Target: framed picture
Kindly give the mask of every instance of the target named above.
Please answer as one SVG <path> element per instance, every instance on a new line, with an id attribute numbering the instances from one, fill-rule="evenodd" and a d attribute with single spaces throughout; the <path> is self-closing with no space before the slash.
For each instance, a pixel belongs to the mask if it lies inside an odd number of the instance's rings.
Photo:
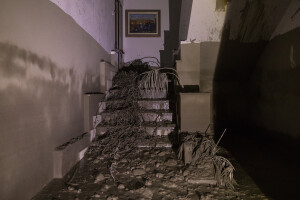
<path id="1" fill-rule="evenodd" d="M 126 37 L 160 37 L 161 33 L 161 25 L 160 14 L 160 10 L 126 10 L 126 33 Z"/>

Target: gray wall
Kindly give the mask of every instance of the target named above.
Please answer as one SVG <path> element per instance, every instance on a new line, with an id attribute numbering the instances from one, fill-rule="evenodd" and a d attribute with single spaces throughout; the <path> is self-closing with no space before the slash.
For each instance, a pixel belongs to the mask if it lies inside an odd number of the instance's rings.
<path id="1" fill-rule="evenodd" d="M 291 70 L 289 58 L 291 44 L 294 44 L 294 53 L 298 52 L 299 35 L 297 39 L 297 29 L 288 33 L 277 30 L 278 25 L 289 21 L 282 22 L 282 20 L 287 13 L 293 15 L 294 13 L 287 12 L 289 7 L 298 8 L 293 5 L 296 1 L 273 1 L 269 0 L 264 2 L 254 0 L 252 1 L 233 1 L 229 4 L 221 43 L 214 78 L 214 101 L 215 115 L 214 115 L 216 130 L 221 133 L 224 128 L 254 127 L 259 126 L 264 130 L 272 130 L 281 134 L 291 136 L 299 135 L 299 129 L 296 124 L 297 111 L 290 112 L 294 109 L 298 108 L 296 88 L 298 84 L 297 73 L 297 67 Z M 276 31 L 284 34 L 274 38 L 275 29 Z M 285 95 L 287 103 L 281 102 Z M 282 104 L 289 104 L 285 108 Z M 272 36 L 274 39 L 270 40 Z"/>
<path id="2" fill-rule="evenodd" d="M 290 137 L 300 139 L 300 59 L 299 55 L 300 49 L 300 28 L 297 28 L 282 35 L 276 37 L 269 42 L 262 54 L 257 66 L 254 71 L 253 74 L 251 86 L 253 99 L 251 101 L 251 121 L 253 121 L 256 126 L 269 131 L 276 132 L 290 136 Z"/>
<path id="3" fill-rule="evenodd" d="M 82 134 L 84 130 L 83 117 L 83 93 L 99 91 L 99 63 L 100 59 L 109 60 L 109 54 L 69 16 L 48 0 L 28 0 L 24 1 L 14 0 L 1 0 L 0 13 L 0 132 L 1 136 L 0 143 L 0 199 L 12 200 L 21 199 L 29 199 L 37 192 L 52 178 L 52 152 L 55 147 L 78 135 Z M 114 16 L 106 16 L 109 18 Z"/>

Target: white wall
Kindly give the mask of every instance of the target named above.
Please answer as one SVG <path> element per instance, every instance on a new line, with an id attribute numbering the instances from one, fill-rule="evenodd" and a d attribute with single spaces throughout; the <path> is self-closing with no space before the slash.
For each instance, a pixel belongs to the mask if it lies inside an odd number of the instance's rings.
<path id="1" fill-rule="evenodd" d="M 0 13 L 0 147 L 0 199 L 7 200 L 29 199 L 53 178 L 53 162 L 52 155 L 54 148 L 83 133 L 84 133 L 83 102 L 83 94 L 90 92 L 98 92 L 100 88 L 100 77 L 99 64 L 100 60 L 110 61 L 110 55 L 83 29 L 68 15 L 48 0 L 1 0 Z M 101 34 L 103 41 L 110 41 L 110 34 Z"/>
<path id="2" fill-rule="evenodd" d="M 124 57 L 124 61 L 127 62 L 139 58 L 151 56 L 152 57 L 156 57 L 160 60 L 160 54 L 159 50 L 164 50 L 164 31 L 169 30 L 169 0 L 124 0 L 124 18 L 123 16 L 124 24 L 124 28 L 126 24 L 125 21 L 125 9 L 157 9 L 161 10 L 161 37 L 148 37 L 150 38 L 142 37 L 125 37 L 125 27 L 123 32 L 124 42 L 124 50 L 125 52 Z"/>
<path id="3" fill-rule="evenodd" d="M 65 12 L 73 18 L 76 22 L 78 24 L 88 33 L 109 53 L 114 48 L 114 42 L 115 38 L 114 31 L 115 30 L 114 23 L 115 23 L 114 18 L 114 0 L 55 0 L 49 0 L 54 3 L 58 6 Z"/>
<path id="4" fill-rule="evenodd" d="M 193 0 L 192 8 L 189 27 L 188 32 L 187 41 L 185 42 L 191 42 L 189 41 L 194 40 L 194 42 L 211 41 L 220 41 L 220 39 L 225 17 L 225 11 L 222 11 L 216 10 L 216 1 L 214 0 Z"/>

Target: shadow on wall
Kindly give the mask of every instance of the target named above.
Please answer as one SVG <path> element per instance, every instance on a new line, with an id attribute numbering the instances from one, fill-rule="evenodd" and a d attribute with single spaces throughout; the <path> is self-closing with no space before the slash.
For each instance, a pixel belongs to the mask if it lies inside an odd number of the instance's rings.
<path id="1" fill-rule="evenodd" d="M 247 4 L 240 18 L 227 23 L 224 29 L 214 77 L 213 89 L 214 111 L 214 122 L 217 139 L 224 128 L 228 130 L 221 142 L 233 155 L 254 180 L 264 193 L 274 199 L 295 199 L 299 197 L 298 193 L 300 160 L 299 161 L 300 129 L 300 57 L 295 56 L 300 52 L 300 27 L 268 41 L 274 30 L 285 10 L 283 6 L 278 6 L 281 10 L 266 13 L 267 7 L 260 7 L 261 2 L 252 0 L 253 4 Z M 236 38 L 232 38 L 232 26 L 238 20 L 242 23 Z M 252 14 L 255 6 L 259 10 L 258 15 Z M 253 27 L 252 24 L 257 24 L 257 28 Z M 269 16 L 274 14 L 274 18 Z M 273 8 L 276 3 L 272 4 Z"/>
<path id="2" fill-rule="evenodd" d="M 52 178 L 52 153 L 55 147 L 63 143 L 71 138 L 83 133 L 83 115 L 82 100 L 83 88 L 88 89 L 92 85 L 99 85 L 99 78 L 93 76 L 86 73 L 82 75 L 78 74 L 75 70 L 59 67 L 49 59 L 36 54 L 8 43 L 0 43 L 0 131 L 1 135 L 0 146 L 0 158 L 1 162 L 0 169 L 0 199 L 29 199 L 46 183 Z"/>
<path id="3" fill-rule="evenodd" d="M 250 85 L 252 75 L 256 64 L 263 50 L 267 43 L 266 41 L 260 41 L 256 43 L 243 43 L 238 40 L 229 40 L 229 29 L 224 29 L 216 67 L 214 77 L 213 87 L 214 113 L 214 124 L 216 133 L 220 133 L 226 128 L 240 128 L 248 124 L 250 119 L 250 101 L 249 97 L 251 92 Z"/>

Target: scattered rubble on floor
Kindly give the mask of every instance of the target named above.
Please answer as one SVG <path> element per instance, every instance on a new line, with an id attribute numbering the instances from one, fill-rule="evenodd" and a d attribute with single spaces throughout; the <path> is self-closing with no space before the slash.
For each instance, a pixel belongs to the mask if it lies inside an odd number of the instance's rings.
<path id="1" fill-rule="evenodd" d="M 108 129 L 104 135 L 99 135 L 87 151 L 83 159 L 64 177 L 62 186 L 53 190 L 49 190 L 37 196 L 34 200 L 63 199 L 115 200 L 159 199 L 194 200 L 257 199 L 256 195 L 254 199 L 249 193 L 243 192 L 228 186 L 227 181 L 224 185 L 216 176 L 215 167 L 222 166 L 218 169 L 221 174 L 225 173 L 226 177 L 230 177 L 230 182 L 232 173 L 231 168 L 226 159 L 221 165 L 216 165 L 215 160 L 216 153 L 215 144 L 209 139 L 204 136 L 198 137 L 191 136 L 190 139 L 186 139 L 181 141 L 183 145 L 179 150 L 179 160 L 173 148 L 159 148 L 156 144 L 173 137 L 179 139 L 175 132 L 168 136 L 156 136 L 148 134 L 143 127 L 138 104 L 139 97 L 135 78 L 137 74 L 133 72 L 120 72 L 115 77 L 113 81 L 113 86 L 105 100 L 118 103 L 107 106 L 107 111 L 115 113 L 114 117 L 108 119 L 105 123 L 113 124 L 113 127 Z M 194 138 L 196 142 L 193 143 Z M 145 148 L 138 148 L 142 146 Z"/>
<path id="2" fill-rule="evenodd" d="M 177 157 L 172 148 L 142 148 L 131 151 L 123 151 L 118 153 L 118 157 L 115 161 L 114 177 L 115 182 L 111 176 L 109 167 L 110 163 L 109 156 L 100 154 L 104 147 L 95 142 L 77 166 L 65 178 L 65 186 L 60 189 L 39 199 L 81 199 L 99 200 L 116 199 L 122 200 L 137 199 L 165 199 L 192 200 L 197 199 L 201 200 L 236 199 L 268 199 L 263 196 L 251 196 L 238 189 L 231 189 L 215 185 L 215 182 L 211 182 L 213 177 L 199 176 L 195 176 L 200 172 L 204 173 L 212 170 L 210 165 L 202 166 L 202 168 L 195 166 L 185 166 L 182 160 L 177 160 Z M 96 159 L 100 161 L 95 163 Z"/>

